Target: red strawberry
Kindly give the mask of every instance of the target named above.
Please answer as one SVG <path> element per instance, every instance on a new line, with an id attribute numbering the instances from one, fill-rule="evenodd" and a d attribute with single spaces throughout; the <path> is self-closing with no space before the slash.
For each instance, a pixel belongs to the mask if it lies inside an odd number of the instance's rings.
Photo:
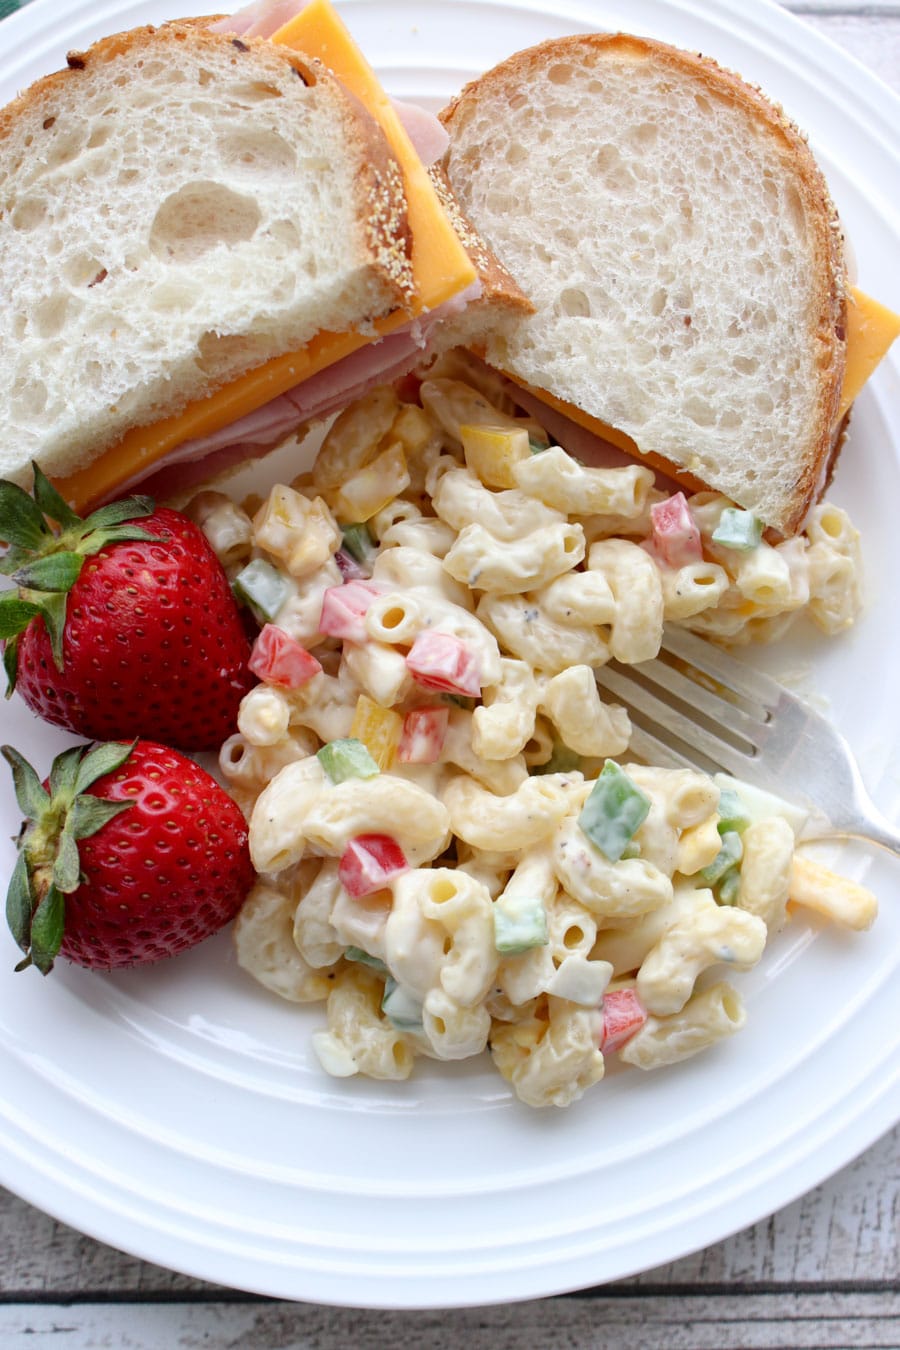
<path id="1" fill-rule="evenodd" d="M 14 937 L 25 954 L 17 969 L 33 964 L 46 975 L 58 954 L 81 966 L 106 969 L 150 962 L 177 954 L 215 933 L 234 917 L 253 881 L 246 822 L 237 806 L 209 774 L 179 752 L 146 740 L 129 745 L 75 746 L 55 758 L 48 781 L 42 785 L 32 767 L 9 745 L 1 750 L 12 768 L 18 804 L 26 817 L 19 841 L 19 854 L 7 896 L 7 914 Z"/>
<path id="2" fill-rule="evenodd" d="M 247 667 L 249 643 L 225 573 L 201 531 L 184 516 L 139 497 L 112 503 L 82 520 L 73 514 L 35 465 L 35 500 L 14 484 L 0 480 L 0 535 L 12 545 L 0 569 L 11 574 L 21 589 L 0 594 L 0 638 L 6 639 L 4 660 L 11 688 L 16 686 L 29 707 L 45 720 L 81 735 L 99 739 L 130 738 L 137 734 L 186 748 L 215 749 L 233 731 L 239 702 L 254 681 Z M 45 516 L 57 522 L 58 531 L 51 530 Z"/>

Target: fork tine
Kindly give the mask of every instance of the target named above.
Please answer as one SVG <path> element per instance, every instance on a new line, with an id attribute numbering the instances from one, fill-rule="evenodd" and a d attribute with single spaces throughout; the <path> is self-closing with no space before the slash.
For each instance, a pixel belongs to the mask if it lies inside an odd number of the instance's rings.
<path id="1" fill-rule="evenodd" d="M 745 776 L 751 757 L 725 742 L 704 727 L 673 708 L 654 694 L 634 681 L 621 669 L 613 670 L 604 665 L 597 673 L 598 683 L 622 703 L 651 722 L 650 734 L 660 743 L 671 748 L 679 755 L 684 754 L 678 747 L 670 745 L 672 737 L 686 747 L 690 756 L 689 762 L 696 764 L 697 753 L 717 767 L 737 777 Z"/>
<path id="2" fill-rule="evenodd" d="M 639 674 L 641 680 L 659 686 L 665 694 L 679 699 L 689 708 L 703 715 L 729 732 L 744 739 L 751 745 L 759 745 L 764 738 L 766 730 L 764 705 L 754 703 L 761 715 L 755 716 L 746 712 L 735 703 L 719 694 L 664 660 L 657 659 L 628 668 L 628 674 L 633 677 Z"/>
<path id="3" fill-rule="evenodd" d="M 768 676 L 743 665 L 684 630 L 669 630 L 662 645 L 668 653 L 687 664 L 690 672 L 684 677 L 665 660 L 624 667 L 612 662 L 596 671 L 597 685 L 622 703 L 632 716 L 631 750 L 636 758 L 668 768 L 695 767 L 710 773 L 723 769 L 735 777 L 798 802 L 803 801 L 811 814 L 803 830 L 807 839 L 844 835 L 865 839 L 900 857 L 900 832 L 877 810 L 868 794 L 848 743 L 830 722 Z M 735 706 L 723 699 L 726 718 L 717 717 L 708 703 L 703 710 L 707 725 L 673 707 L 667 699 L 673 687 L 688 693 L 679 700 L 693 714 L 701 702 L 693 695 L 704 686 L 690 677 L 694 671 L 761 709 L 764 720 L 758 723 L 746 717 L 748 753 L 716 735 L 717 727 L 733 732 Z"/>
<path id="4" fill-rule="evenodd" d="M 667 650 L 726 688 L 733 691 L 752 703 L 756 703 L 766 709 L 776 706 L 783 692 L 782 688 L 771 676 L 750 667 L 730 656 L 712 643 L 688 631 L 674 626 L 666 629 L 662 645 Z"/>
<path id="5" fill-rule="evenodd" d="M 656 766 L 666 769 L 696 769 L 696 764 L 659 740 L 639 726 L 633 723 L 631 737 L 628 747 L 628 756 L 633 757 L 650 766 Z"/>

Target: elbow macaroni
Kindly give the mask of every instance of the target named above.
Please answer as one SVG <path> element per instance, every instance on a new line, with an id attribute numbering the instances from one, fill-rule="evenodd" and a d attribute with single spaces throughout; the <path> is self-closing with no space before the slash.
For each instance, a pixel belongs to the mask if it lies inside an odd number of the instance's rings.
<path id="1" fill-rule="evenodd" d="M 706 972 L 721 966 L 747 970 L 798 906 L 855 929 L 867 927 L 876 915 L 874 896 L 798 854 L 787 820 L 765 813 L 744 828 L 727 885 L 721 880 L 720 790 L 705 774 L 626 764 L 624 771 L 648 806 L 621 857 L 606 857 L 580 818 L 605 759 L 626 756 L 632 730 L 625 710 L 601 701 L 594 671 L 611 658 L 636 664 L 657 655 L 664 620 L 737 641 L 772 635 L 803 612 L 827 633 L 851 623 L 859 603 L 859 537 L 844 512 L 826 503 L 813 510 L 804 536 L 740 550 L 713 541 L 727 499 L 699 492 L 687 501 L 701 538 L 702 560 L 669 568 L 653 548 L 651 507 L 664 499 L 647 467 L 595 468 L 582 465 L 515 409 L 495 378 L 456 353 L 439 359 L 414 405 L 381 387 L 342 412 L 326 435 L 312 473 L 273 490 L 249 515 L 222 493 L 201 492 L 188 509 L 230 572 L 260 557 L 278 570 L 285 589 L 275 624 L 316 655 L 324 670 L 296 690 L 263 681 L 243 699 L 235 732 L 220 750 L 221 773 L 249 819 L 251 854 L 259 876 L 234 927 L 239 964 L 271 991 L 294 1002 L 325 1002 L 327 1026 L 312 1037 L 322 1067 L 334 1075 L 405 1079 L 419 1056 L 451 1061 L 490 1051 L 495 1066 L 523 1103 L 565 1106 L 604 1077 L 604 999 L 626 988 L 644 1019 L 617 1051 L 621 1061 L 646 1069 L 675 1063 L 741 1028 L 746 1016 L 738 993 Z M 342 641 L 319 630 L 324 591 L 341 585 L 348 568 L 373 583 L 361 621 L 365 637 Z M 375 837 L 400 849 L 404 866 L 364 894 L 349 889 L 342 865 L 351 844 Z M 378 775 L 332 780 L 316 753 L 324 743 L 369 735 Z M 406 664 L 413 643 L 434 636 L 434 675 Z M 455 692 L 455 661 L 464 655 L 477 673 L 478 697 Z M 354 532 L 355 558 L 342 553 L 342 529 L 368 519 L 368 532 Z M 407 736 L 411 716 L 429 731 Z"/>

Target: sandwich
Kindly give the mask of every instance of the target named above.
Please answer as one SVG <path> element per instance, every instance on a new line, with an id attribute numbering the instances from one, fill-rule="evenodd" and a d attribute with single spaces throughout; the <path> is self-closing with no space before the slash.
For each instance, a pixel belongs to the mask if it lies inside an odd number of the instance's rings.
<path id="1" fill-rule="evenodd" d="M 774 537 L 796 534 L 830 478 L 856 395 L 900 329 L 900 319 L 850 285 L 840 221 L 807 141 L 781 110 L 739 78 L 708 59 L 638 37 L 606 33 L 561 38 L 518 53 L 466 86 L 440 117 L 451 139 L 442 164 L 459 204 L 485 242 L 528 293 L 536 311 L 493 326 L 482 341 L 469 342 L 488 363 L 519 385 L 518 400 L 533 412 L 549 407 L 545 424 L 560 440 L 568 430 L 638 457 L 689 490 L 714 489 L 758 516 Z"/>
<path id="2" fill-rule="evenodd" d="M 0 304 L 0 476 L 27 484 L 36 461 L 76 510 L 90 509 L 137 485 L 163 497 L 270 449 L 293 430 L 342 407 L 372 383 L 393 380 L 416 364 L 443 319 L 461 312 L 470 298 L 526 311 L 531 307 L 513 282 L 495 265 L 483 278 L 440 199 L 416 145 L 431 159 L 447 142 L 437 121 L 392 105 L 327 0 L 313 0 L 302 8 L 277 0 L 219 21 L 183 20 L 115 35 L 68 56 L 68 68 L 39 81 L 0 113 L 0 270 L 15 281 Z"/>

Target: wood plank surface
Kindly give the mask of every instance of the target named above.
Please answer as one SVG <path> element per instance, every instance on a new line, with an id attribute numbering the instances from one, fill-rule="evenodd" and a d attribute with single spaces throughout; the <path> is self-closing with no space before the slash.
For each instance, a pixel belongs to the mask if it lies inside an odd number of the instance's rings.
<path id="1" fill-rule="evenodd" d="M 0 1307 L 0 1344 L 11 1350 L 74 1350 L 75 1346 L 99 1350 L 204 1350 L 378 1350 L 406 1346 L 413 1350 L 445 1350 L 463 1345 L 467 1350 L 573 1350 L 588 1347 L 592 1350 L 656 1350 L 770 1350 L 784 1346 L 834 1350 L 845 1347 L 897 1347 L 900 1343 L 900 1310 L 894 1295 L 876 1292 L 864 1295 L 804 1294 L 703 1295 L 556 1299 L 513 1307 L 484 1307 L 454 1311 L 361 1314 L 348 1310 L 275 1303 L 183 1304 L 116 1306 L 91 1304 L 59 1309 L 45 1306 Z"/>
<path id="2" fill-rule="evenodd" d="M 566 1350 L 570 1347 L 693 1350 L 769 1347 L 900 1347 L 900 1127 L 821 1187 L 767 1219 L 703 1251 L 600 1290 L 506 1307 L 420 1313 L 369 1313 L 261 1300 L 200 1282 L 131 1257 L 83 1236 L 0 1189 L 0 1348 L 8 1350 L 167 1350 L 171 1347 L 211 1350 L 367 1350 L 395 1346 L 426 1350 L 463 1345 L 469 1350 Z M 864 63 L 898 94 L 900 90 L 900 4 L 879 0 L 794 0 L 787 6 Z"/>

